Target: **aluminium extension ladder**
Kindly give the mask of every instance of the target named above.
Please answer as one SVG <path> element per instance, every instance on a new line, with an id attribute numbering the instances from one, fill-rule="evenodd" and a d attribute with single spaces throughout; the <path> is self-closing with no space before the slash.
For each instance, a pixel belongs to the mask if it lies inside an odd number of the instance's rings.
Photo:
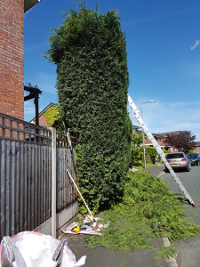
<path id="1" fill-rule="evenodd" d="M 165 155 L 160 146 L 155 139 L 151 133 L 148 128 L 145 124 L 143 120 L 140 116 L 139 110 L 138 109 L 131 98 L 129 94 L 128 95 L 128 102 L 130 106 L 134 113 L 136 119 L 142 128 L 144 132 L 155 148 L 158 154 L 159 154 L 163 161 L 166 166 L 169 170 L 174 179 L 179 186 L 190 203 L 196 208 L 196 205 L 188 193 L 178 177 L 170 165 L 167 161 L 165 157 Z"/>

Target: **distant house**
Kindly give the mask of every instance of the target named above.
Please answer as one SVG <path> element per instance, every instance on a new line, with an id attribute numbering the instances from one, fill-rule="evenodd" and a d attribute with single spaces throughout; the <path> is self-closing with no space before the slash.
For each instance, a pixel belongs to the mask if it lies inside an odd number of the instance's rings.
<path id="1" fill-rule="evenodd" d="M 198 142 L 195 142 L 195 148 L 194 146 L 195 152 L 196 152 L 200 153 L 200 141 L 196 141 Z"/>
<path id="2" fill-rule="evenodd" d="M 39 125 L 42 126 L 52 126 L 57 114 L 57 104 L 51 102 L 48 106 L 43 109 L 39 114 Z M 36 122 L 36 117 L 35 117 L 29 122 L 35 124 Z"/>
<path id="3" fill-rule="evenodd" d="M 168 144 L 167 145 L 166 139 L 168 134 L 172 135 L 177 134 L 181 131 L 172 131 L 174 132 L 157 133 L 152 133 L 152 134 L 157 142 L 159 144 L 161 148 L 169 151 L 176 152 L 177 150 L 177 149 Z M 194 149 L 195 151 L 200 153 L 200 142 L 195 142 L 195 146 Z M 153 146 L 148 138 L 146 139 L 145 140 L 145 146 Z"/>
<path id="4" fill-rule="evenodd" d="M 0 87 L 1 94 L 0 101 L 0 112 L 22 120 L 24 119 L 24 13 L 40 1 L 41 0 L 16 0 L 12 1 L 4 0 L 0 0 L 0 21 L 1 25 L 0 36 L 0 76 L 1 80 Z"/>
<path id="5" fill-rule="evenodd" d="M 168 144 L 167 145 L 166 139 L 168 134 L 177 134 L 181 131 L 174 131 L 172 132 L 156 133 L 152 133 L 153 136 L 162 149 L 164 149 L 173 152 L 177 151 L 177 149 Z M 132 128 L 132 133 L 137 132 L 138 134 L 142 134 L 142 128 L 138 126 L 133 125 Z M 196 141 L 198 142 L 195 142 L 195 145 L 193 149 L 197 152 L 200 153 L 200 141 Z M 146 139 L 144 141 L 145 146 L 153 146 L 149 139 L 146 136 Z"/>
<path id="6" fill-rule="evenodd" d="M 134 132 L 139 133 L 143 133 L 141 131 L 141 127 L 134 125 L 132 125 L 132 133 L 136 133 Z"/>
<path id="7" fill-rule="evenodd" d="M 177 134 L 180 132 L 178 131 L 174 131 L 172 132 L 156 133 L 152 133 L 152 134 L 157 142 L 160 146 L 163 149 L 171 151 L 175 151 L 176 149 L 171 146 L 172 145 L 167 144 L 166 139 L 168 134 Z M 149 139 L 147 139 L 149 138 L 145 139 L 145 146 L 153 146 Z"/>

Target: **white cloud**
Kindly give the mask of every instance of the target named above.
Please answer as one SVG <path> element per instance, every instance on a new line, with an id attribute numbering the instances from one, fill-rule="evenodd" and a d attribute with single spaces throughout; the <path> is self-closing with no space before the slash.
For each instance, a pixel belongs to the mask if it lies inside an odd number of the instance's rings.
<path id="1" fill-rule="evenodd" d="M 157 101 L 157 102 L 150 104 L 143 105 L 142 109 L 143 113 L 143 119 L 149 130 L 153 133 L 158 133 L 174 131 L 191 131 L 192 134 L 196 135 L 196 139 L 200 142 L 200 123 L 199 125 L 200 117 L 200 113 L 199 108 L 200 102 L 163 102 Z M 134 113 L 129 109 L 130 116 L 132 121 L 134 125 L 139 125 L 135 118 Z M 139 104 L 138 109 L 140 110 Z"/>
<path id="2" fill-rule="evenodd" d="M 191 47 L 191 50 L 193 50 L 200 44 L 200 40 L 196 40 L 195 44 Z"/>

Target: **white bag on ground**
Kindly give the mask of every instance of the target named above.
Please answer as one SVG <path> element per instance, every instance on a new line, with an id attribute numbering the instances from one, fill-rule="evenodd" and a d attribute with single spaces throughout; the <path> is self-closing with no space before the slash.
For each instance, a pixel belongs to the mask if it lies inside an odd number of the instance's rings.
<path id="1" fill-rule="evenodd" d="M 44 235 L 36 232 L 22 232 L 12 237 L 3 237 L 0 248 L 0 267 L 9 267 L 13 266 L 20 267 L 46 267 L 44 266 L 53 267 L 59 266 L 62 267 L 78 267 L 85 265 L 86 256 L 83 256 L 77 263 L 75 256 L 69 248 L 67 244 L 67 240 L 60 241 L 48 235 Z"/>

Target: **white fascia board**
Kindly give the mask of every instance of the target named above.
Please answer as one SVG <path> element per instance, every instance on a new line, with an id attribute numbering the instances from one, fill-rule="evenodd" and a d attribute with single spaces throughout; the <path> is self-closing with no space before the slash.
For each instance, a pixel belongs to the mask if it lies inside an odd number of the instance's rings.
<path id="1" fill-rule="evenodd" d="M 24 0 L 24 13 L 28 11 L 30 9 L 35 5 L 41 1 L 39 0 Z"/>

